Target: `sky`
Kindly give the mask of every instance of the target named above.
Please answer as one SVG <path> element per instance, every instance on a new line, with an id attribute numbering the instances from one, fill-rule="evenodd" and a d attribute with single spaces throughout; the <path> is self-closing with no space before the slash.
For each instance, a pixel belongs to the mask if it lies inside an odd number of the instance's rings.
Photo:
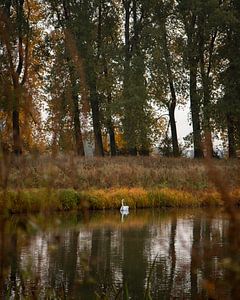
<path id="1" fill-rule="evenodd" d="M 190 103 L 187 103 L 186 106 L 182 107 L 181 108 L 177 107 L 175 113 L 176 123 L 178 136 L 179 142 L 183 142 L 183 137 L 184 137 L 190 133 L 192 132 L 192 127 L 190 117 Z"/>

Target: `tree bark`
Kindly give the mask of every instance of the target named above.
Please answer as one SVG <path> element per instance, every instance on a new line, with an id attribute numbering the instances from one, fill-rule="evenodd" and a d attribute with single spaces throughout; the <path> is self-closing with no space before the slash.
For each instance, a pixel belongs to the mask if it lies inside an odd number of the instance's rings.
<path id="1" fill-rule="evenodd" d="M 130 39 L 130 13 L 131 15 L 130 8 L 131 0 L 123 0 L 123 4 L 125 12 L 124 34 L 125 43 L 124 47 L 125 52 L 124 63 L 124 71 L 123 90 L 125 105 L 125 123 L 127 124 L 130 122 L 128 114 L 131 115 L 131 112 L 128 111 L 132 109 L 131 107 L 132 106 L 128 104 L 129 98 L 128 92 L 129 84 L 129 80 L 130 62 L 131 52 L 130 54 L 131 49 L 130 48 L 131 44 Z M 137 149 L 133 142 L 131 140 L 132 135 L 133 137 L 134 131 L 134 126 L 132 130 L 127 126 L 126 125 L 124 130 L 127 146 L 127 151 L 129 155 L 133 155 L 133 156 L 137 155 Z"/>
<path id="2" fill-rule="evenodd" d="M 13 91 L 13 96 L 11 99 L 7 99 L 12 102 L 12 127 L 13 149 L 13 153 L 19 156 L 22 152 L 21 138 L 20 131 L 20 116 L 19 112 L 20 108 L 20 101 L 22 92 L 22 88 L 19 78 L 21 74 L 23 66 L 23 40 L 22 36 L 23 34 L 22 30 L 23 24 L 23 8 L 24 0 L 20 0 L 16 5 L 17 5 L 16 15 L 17 21 L 16 31 L 18 43 L 16 51 L 16 57 L 14 60 L 14 54 L 10 40 L 9 35 L 6 33 L 11 30 L 10 25 L 10 20 L 11 1 L 6 1 L 3 10 L 0 15 L 1 22 L 0 26 L 1 28 L 1 38 L 6 48 L 7 57 L 9 66 L 9 72 L 11 75 Z M 17 65 L 16 65 L 15 61 L 17 61 Z"/>
<path id="3" fill-rule="evenodd" d="M 112 117 L 112 111 L 111 107 L 112 101 L 112 96 L 111 91 L 109 88 L 107 92 L 108 93 L 107 98 L 108 109 L 107 114 L 107 128 L 109 136 L 110 144 L 110 150 L 111 156 L 116 156 L 116 148 L 117 150 L 116 144 L 114 128 Z M 108 80 L 108 68 L 106 60 L 105 61 L 105 65 L 104 72 L 106 80 Z"/>
<path id="4" fill-rule="evenodd" d="M 206 62 L 205 55 L 205 40 L 207 39 L 205 35 L 205 18 L 207 17 L 201 14 L 200 13 L 198 25 L 199 33 L 199 53 L 200 69 L 203 91 L 203 120 L 204 142 L 204 147 L 208 158 L 212 158 L 214 154 L 213 148 L 212 137 L 210 115 L 211 117 L 211 109 L 210 105 L 211 103 L 210 80 L 210 75 L 212 64 L 212 56 L 217 32 L 215 31 L 211 37 L 209 48 L 209 52 L 208 63 Z"/>
<path id="5" fill-rule="evenodd" d="M 196 27 L 196 14 L 191 10 L 191 20 L 189 21 L 185 18 L 185 25 L 187 37 L 188 58 L 188 62 L 190 73 L 190 100 L 191 112 L 193 131 L 194 156 L 194 158 L 204 158 L 202 147 L 201 129 L 200 116 L 200 104 L 199 97 L 197 91 L 197 70 L 198 66 L 199 58 L 198 54 L 196 52 L 198 48 L 198 38 L 197 40 L 195 25 Z"/>
<path id="6" fill-rule="evenodd" d="M 22 153 L 22 147 L 20 129 L 20 112 L 19 114 L 20 106 L 20 101 L 22 94 L 22 90 L 20 84 L 20 79 L 19 79 L 22 72 L 24 59 L 23 54 L 23 22 L 24 14 L 23 10 L 24 0 L 20 0 L 18 4 L 16 5 L 18 6 L 17 11 L 18 35 L 18 66 L 17 66 L 15 79 L 13 79 L 14 92 L 13 109 L 12 115 L 13 137 L 13 150 L 14 154 L 19 155 L 23 154 Z"/>
<path id="7" fill-rule="evenodd" d="M 73 110 L 74 128 L 75 141 L 76 145 L 76 151 L 77 155 L 81 156 L 85 156 L 83 141 L 81 130 L 80 115 L 79 105 L 78 101 L 78 94 L 76 90 L 76 84 L 73 82 L 71 82 L 72 88 L 72 92 Z"/>
<path id="8" fill-rule="evenodd" d="M 173 156 L 178 158 L 179 154 L 179 148 L 177 135 L 177 131 L 175 117 L 175 111 L 177 100 L 176 94 L 174 86 L 174 81 L 171 66 L 172 65 L 170 52 L 168 46 L 167 39 L 166 24 L 165 26 L 166 19 L 164 19 L 162 23 L 163 37 L 163 47 L 165 60 L 167 69 L 168 81 L 169 86 L 171 94 L 171 101 L 168 105 L 169 116 L 170 120 L 171 134 L 172 143 L 173 151 Z"/>
<path id="9" fill-rule="evenodd" d="M 90 101 L 92 113 L 93 125 L 94 134 L 95 146 L 95 155 L 98 156 L 104 156 L 104 151 L 103 146 L 101 129 L 100 116 L 99 102 L 95 79 L 90 83 L 89 88 L 90 86 Z"/>
<path id="10" fill-rule="evenodd" d="M 228 140 L 228 152 L 229 158 L 236 158 L 236 145 L 235 132 L 235 128 L 233 119 L 231 115 L 228 115 L 227 118 L 227 122 Z"/>
<path id="11" fill-rule="evenodd" d="M 115 135 L 114 128 L 112 122 L 110 122 L 108 126 L 108 130 L 110 142 L 110 148 L 111 156 L 116 156 L 116 153 L 117 155 L 116 148 Z"/>
<path id="12" fill-rule="evenodd" d="M 171 135 L 173 150 L 173 156 L 175 157 L 179 157 L 180 153 L 179 152 L 179 148 L 177 135 L 177 131 L 175 117 L 175 107 L 171 105 L 169 107 L 169 118 L 171 131 Z"/>
<path id="13" fill-rule="evenodd" d="M 81 130 L 80 114 L 78 94 L 76 82 L 77 79 L 74 73 L 75 73 L 74 66 L 74 58 L 72 57 L 70 52 L 67 58 L 67 59 L 69 67 L 70 78 L 71 84 L 71 95 L 73 107 L 73 120 L 74 126 L 75 146 L 77 155 L 81 156 L 85 156 L 83 141 Z M 71 35 L 72 35 L 71 31 L 70 20 L 70 13 L 69 9 L 68 4 L 65 0 L 63 0 L 63 4 L 64 14 L 66 25 L 67 33 Z M 68 38 L 65 33 L 65 43 L 71 42 L 67 40 L 67 37 Z M 66 44 L 66 48 L 68 48 L 67 46 Z M 69 45 L 70 49 L 71 45 Z"/>
<path id="14" fill-rule="evenodd" d="M 111 113 L 110 111 L 107 122 L 107 127 L 109 135 L 110 145 L 110 150 L 111 156 L 116 156 L 116 144 L 114 128 L 111 115 Z M 108 105 L 110 105 L 112 101 L 111 94 L 109 94 L 108 97 Z"/>
<path id="15" fill-rule="evenodd" d="M 20 124 L 19 115 L 19 111 L 18 109 L 14 109 L 12 113 L 12 117 L 13 131 L 13 150 L 14 154 L 19 155 L 23 154 L 22 153 L 21 141 L 20 132 Z"/>
<path id="16" fill-rule="evenodd" d="M 193 133 L 194 153 L 194 158 L 202 158 L 204 157 L 202 147 L 201 129 L 200 120 L 200 107 L 199 98 L 197 92 L 197 79 L 196 81 L 197 75 L 197 68 L 196 61 L 191 59 L 190 64 L 190 96 L 191 112 L 193 129 Z"/>

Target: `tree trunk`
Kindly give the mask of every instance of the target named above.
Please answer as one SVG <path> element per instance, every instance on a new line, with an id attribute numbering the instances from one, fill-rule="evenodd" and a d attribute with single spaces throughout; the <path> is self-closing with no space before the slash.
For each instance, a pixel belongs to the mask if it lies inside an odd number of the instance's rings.
<path id="1" fill-rule="evenodd" d="M 110 142 L 110 148 L 111 156 L 116 156 L 116 149 L 115 134 L 112 122 L 110 122 L 108 126 L 108 130 Z"/>
<path id="2" fill-rule="evenodd" d="M 150 152 L 149 148 L 144 147 L 142 146 L 139 150 L 139 155 L 144 156 L 149 156 Z"/>
<path id="3" fill-rule="evenodd" d="M 130 61 L 131 56 L 130 49 L 131 42 L 130 41 L 130 6 L 131 2 L 130 0 L 126 0 L 124 1 L 123 1 L 125 13 L 124 35 L 125 43 L 124 47 L 125 52 L 124 63 L 124 70 L 123 89 L 125 112 L 124 121 L 125 119 L 124 124 L 131 124 L 129 123 L 134 121 L 129 119 L 132 114 L 131 110 L 132 110 L 131 104 L 130 106 L 129 103 L 129 91 L 128 93 L 129 84 Z M 127 145 L 127 151 L 129 155 L 133 155 L 133 156 L 137 155 L 137 150 L 136 146 L 132 141 L 132 137 L 134 134 L 134 125 L 131 129 L 129 125 L 125 125 L 124 132 L 125 137 Z"/>
<path id="4" fill-rule="evenodd" d="M 201 131 L 200 120 L 200 107 L 199 98 L 197 92 L 197 85 L 196 81 L 197 75 L 197 68 L 196 61 L 191 59 L 190 64 L 190 96 L 191 112 L 193 129 L 193 133 L 194 153 L 194 158 L 202 158 L 204 157 L 202 147 Z"/>
<path id="5" fill-rule="evenodd" d="M 209 158 L 212 158 L 214 153 L 213 148 L 211 128 L 211 109 L 210 105 L 211 103 L 210 80 L 210 74 L 212 67 L 212 56 L 217 32 L 215 31 L 211 37 L 211 40 L 208 52 L 209 57 L 208 58 L 208 63 L 205 57 L 205 41 L 207 38 L 205 35 L 205 20 L 206 16 L 200 14 L 198 21 L 199 31 L 199 52 L 200 68 L 202 84 L 203 92 L 203 120 L 204 142 L 204 148 L 206 152 L 206 156 Z"/>
<path id="6" fill-rule="evenodd" d="M 233 118 L 229 115 L 227 117 L 227 121 L 228 139 L 228 150 L 229 158 L 236 158 L 236 145 L 235 134 L 235 130 Z"/>
<path id="7" fill-rule="evenodd" d="M 110 148 L 111 156 L 116 156 L 116 145 L 114 128 L 112 118 L 112 111 L 111 107 L 112 101 L 112 96 L 110 88 L 108 91 L 107 100 L 108 105 L 107 118 L 107 128 L 109 135 L 110 144 Z M 108 70 L 107 61 L 104 70 L 104 72 L 106 80 L 108 80 Z"/>
<path id="8" fill-rule="evenodd" d="M 163 47 L 165 60 L 167 69 L 168 81 L 169 86 L 171 94 L 171 101 L 168 106 L 170 122 L 171 131 L 171 135 L 173 151 L 173 156 L 178 158 L 179 154 L 179 148 L 177 135 L 177 131 L 175 117 L 175 111 L 177 100 L 174 84 L 173 76 L 171 66 L 172 65 L 170 52 L 168 46 L 167 39 L 166 24 L 165 26 L 166 19 L 164 19 L 162 23 L 163 37 Z"/>
<path id="9" fill-rule="evenodd" d="M 71 66 L 70 68 L 71 88 L 71 95 L 73 107 L 73 115 L 74 127 L 74 131 L 76 147 L 76 151 L 77 155 L 81 156 L 85 156 L 83 141 L 81 130 L 80 116 L 79 103 L 77 88 L 76 83 L 76 79 L 73 74 L 74 70 L 71 70 Z"/>
<path id="10" fill-rule="evenodd" d="M 128 148 L 128 154 L 132 156 L 137 156 L 137 148 L 135 147 L 131 147 L 133 148 Z"/>
<path id="11" fill-rule="evenodd" d="M 116 156 L 116 146 L 115 135 L 114 128 L 111 115 L 111 113 L 110 111 L 107 122 L 107 127 L 109 136 L 110 144 L 110 150 L 111 156 Z M 112 101 L 111 98 L 111 94 L 109 94 L 108 97 L 108 104 L 110 105 Z"/>
<path id="12" fill-rule="evenodd" d="M 22 147 L 21 143 L 20 128 L 19 111 L 17 108 L 15 108 L 12 113 L 12 117 L 13 135 L 13 150 L 14 154 L 19 155 L 23 154 L 22 153 Z"/>
<path id="13" fill-rule="evenodd" d="M 206 151 L 206 154 L 208 158 L 212 158 L 214 153 L 213 149 L 212 136 L 211 130 L 210 113 L 210 94 L 208 80 L 204 75 L 202 75 L 203 87 L 203 93 L 204 91 L 203 100 L 204 107 L 203 110 L 203 121 L 204 141 L 204 147 Z"/>
<path id="14" fill-rule="evenodd" d="M 192 11 L 191 14 L 190 21 L 185 20 L 185 26 L 187 37 L 188 62 L 190 74 L 190 98 L 191 114 L 193 130 L 194 157 L 195 158 L 204 158 L 202 147 L 201 129 L 200 118 L 200 104 L 199 97 L 197 91 L 197 71 L 199 59 L 199 56 L 197 52 L 198 48 L 198 42 L 199 38 L 196 32 L 196 21 L 197 19 L 195 11 Z"/>
<path id="15" fill-rule="evenodd" d="M 74 129 L 76 145 L 76 149 L 77 155 L 83 156 L 85 155 L 83 141 L 81 130 L 81 126 L 79 117 L 80 111 L 79 113 L 78 101 L 78 97 L 74 97 L 73 95 L 74 116 Z"/>
<path id="16" fill-rule="evenodd" d="M 80 115 L 79 104 L 77 87 L 76 82 L 77 77 L 76 79 L 74 68 L 74 58 L 72 57 L 70 52 L 67 58 L 67 59 L 69 67 L 70 78 L 71 84 L 71 95 L 73 107 L 73 116 L 74 126 L 75 146 L 77 155 L 81 156 L 85 156 L 83 141 L 81 130 Z M 63 3 L 64 15 L 66 23 L 66 27 L 69 32 L 70 35 L 72 35 L 71 31 L 71 27 L 70 10 L 68 4 L 66 0 L 63 0 Z M 67 49 L 67 43 L 70 41 L 67 41 L 67 36 L 65 32 L 65 36 L 66 42 L 65 40 L 66 47 Z"/>
<path id="17" fill-rule="evenodd" d="M 171 135 L 173 150 L 173 156 L 175 157 L 179 157 L 180 153 L 179 152 L 179 148 L 177 135 L 177 131 L 175 117 L 175 107 L 172 107 L 172 104 L 169 108 L 169 118 L 171 131 Z"/>
<path id="18" fill-rule="evenodd" d="M 101 129 L 100 118 L 99 102 L 98 98 L 98 94 L 96 88 L 96 84 L 95 80 L 89 85 L 90 89 L 90 101 L 92 113 L 93 125 L 94 134 L 95 144 L 95 155 L 98 156 L 104 156 L 104 151 L 103 146 Z"/>

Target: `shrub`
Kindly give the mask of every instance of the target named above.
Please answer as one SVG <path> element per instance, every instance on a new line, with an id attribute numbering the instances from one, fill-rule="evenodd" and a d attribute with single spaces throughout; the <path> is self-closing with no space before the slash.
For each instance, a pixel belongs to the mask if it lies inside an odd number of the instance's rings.
<path id="1" fill-rule="evenodd" d="M 80 198 L 79 195 L 75 190 L 71 189 L 63 189 L 58 191 L 58 198 L 62 207 L 63 210 L 69 210 L 76 209 L 80 202 Z"/>

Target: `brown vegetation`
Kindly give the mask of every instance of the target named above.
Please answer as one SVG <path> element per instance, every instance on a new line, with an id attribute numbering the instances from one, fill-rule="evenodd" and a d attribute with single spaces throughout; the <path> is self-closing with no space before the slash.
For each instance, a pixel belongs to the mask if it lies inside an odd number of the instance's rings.
<path id="1" fill-rule="evenodd" d="M 209 181 L 205 168 L 206 166 L 202 160 L 178 159 L 154 157 L 128 157 L 106 158 L 80 158 L 68 156 L 60 156 L 54 160 L 46 156 L 31 158 L 29 157 L 17 158 L 17 162 L 9 162 L 7 166 L 8 173 L 1 174 L 6 177 L 8 187 L 13 189 L 34 188 L 51 188 L 55 189 L 64 188 L 73 188 L 78 190 L 99 189 L 104 189 L 126 187 L 126 188 L 141 187 L 145 189 L 152 188 L 171 188 L 188 191 L 203 190 L 211 190 L 215 188 Z M 219 172 L 224 173 L 232 189 L 240 186 L 239 166 L 239 162 L 235 160 L 217 160 L 213 162 Z"/>
<path id="2" fill-rule="evenodd" d="M 94 209 L 106 209 L 119 208 L 121 204 L 121 199 L 125 199 L 130 208 L 165 207 L 194 207 L 214 205 L 222 205 L 225 201 L 221 198 L 222 190 L 216 189 L 209 179 L 205 170 L 206 166 L 203 161 L 199 160 L 162 158 L 152 157 L 143 157 L 93 158 L 86 159 L 67 156 L 63 156 L 56 159 L 52 159 L 48 157 L 38 157 L 34 159 L 29 157 L 19 157 L 13 162 L 8 162 L 2 170 L 2 191 L 0 195 L 1 208 L 6 208 L 11 213 L 70 210 L 87 208 Z M 229 182 L 228 190 L 235 204 L 240 200 L 239 186 L 240 180 L 238 173 L 239 161 L 221 161 L 217 160 L 212 162 L 216 172 L 224 173 Z"/>

